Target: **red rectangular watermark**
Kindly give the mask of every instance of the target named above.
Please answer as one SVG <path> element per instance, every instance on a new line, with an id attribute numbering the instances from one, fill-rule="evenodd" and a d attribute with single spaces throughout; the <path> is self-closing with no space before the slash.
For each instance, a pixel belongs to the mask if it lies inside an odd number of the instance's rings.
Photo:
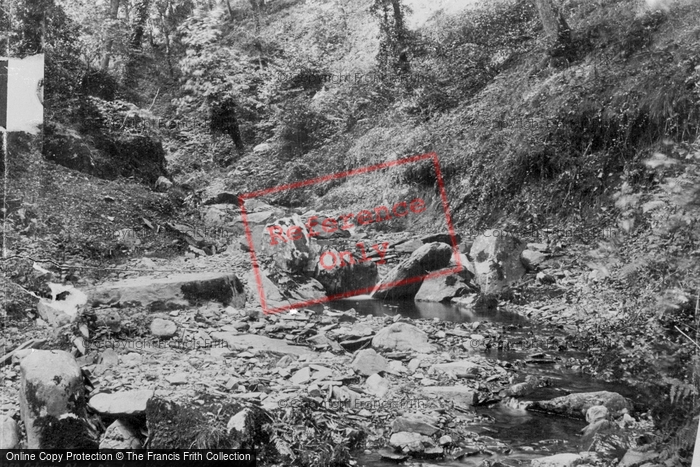
<path id="1" fill-rule="evenodd" d="M 370 293 L 374 291 L 419 282 L 436 277 L 459 273 L 463 269 L 458 244 L 449 209 L 444 183 L 436 153 L 428 153 L 332 174 L 239 195 L 241 215 L 250 252 L 254 274 L 262 308 L 265 314 L 272 314 L 358 295 Z M 432 161 L 441 204 L 456 264 L 454 268 L 444 269 L 384 284 L 380 281 L 379 285 L 332 295 L 273 308 L 268 307 L 251 227 L 248 219 L 249 215 L 245 206 L 245 201 L 277 193 L 331 181 L 370 173 L 385 169 L 411 164 L 417 164 L 424 161 Z M 357 226 L 350 222 L 354 217 L 358 227 L 375 222 L 374 215 L 379 222 L 391 219 L 391 213 L 396 218 L 420 214 L 426 210 L 425 202 L 419 198 L 413 199 L 395 203 L 391 208 L 382 205 L 370 210 L 362 210 L 355 215 L 350 213 L 337 219 L 325 218 L 323 222 L 314 223 L 314 219 L 318 220 L 318 216 L 312 216 L 304 225 L 308 230 L 305 236 L 302 229 L 294 226 L 287 228 L 268 227 L 272 246 L 275 242 L 292 241 L 317 236 L 321 231 L 329 233 Z M 365 259 L 368 253 L 378 255 L 383 261 L 389 243 L 385 242 L 365 248 L 364 243 L 357 243 Z M 342 254 L 330 260 L 343 262 Z M 323 255 L 318 260 L 323 267 Z M 318 226 L 322 230 L 313 230 Z"/>

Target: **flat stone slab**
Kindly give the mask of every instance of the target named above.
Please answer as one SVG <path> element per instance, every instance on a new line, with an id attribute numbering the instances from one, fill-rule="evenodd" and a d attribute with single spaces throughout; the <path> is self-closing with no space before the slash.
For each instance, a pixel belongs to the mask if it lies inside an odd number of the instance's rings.
<path id="1" fill-rule="evenodd" d="M 230 349 L 247 349 L 251 347 L 256 351 L 265 351 L 285 355 L 294 355 L 298 356 L 307 355 L 314 355 L 317 353 L 308 348 L 290 345 L 286 341 L 253 334 L 235 334 L 224 332 L 215 332 L 210 334 L 213 340 L 225 342 Z"/>
<path id="2" fill-rule="evenodd" d="M 429 386 L 422 389 L 423 394 L 427 396 L 433 396 L 441 399 L 448 400 L 461 405 L 472 406 L 476 403 L 476 392 L 472 389 L 466 386 L 454 385 L 456 386 Z"/>
<path id="3" fill-rule="evenodd" d="M 103 284 L 85 291 L 88 296 L 88 302 L 94 306 L 103 304 L 130 303 L 150 307 L 152 311 L 167 309 L 180 308 L 189 306 L 189 301 L 216 301 L 242 308 L 245 304 L 245 289 L 240 280 L 232 273 L 214 273 L 200 273 L 180 274 L 165 278 L 144 277 Z"/>
<path id="4" fill-rule="evenodd" d="M 100 414 L 106 414 L 118 417 L 121 416 L 131 416 L 145 413 L 147 403 L 154 395 L 153 390 L 134 390 L 130 391 L 121 391 L 109 394 L 104 393 L 98 394 L 90 398 L 89 405 Z"/>

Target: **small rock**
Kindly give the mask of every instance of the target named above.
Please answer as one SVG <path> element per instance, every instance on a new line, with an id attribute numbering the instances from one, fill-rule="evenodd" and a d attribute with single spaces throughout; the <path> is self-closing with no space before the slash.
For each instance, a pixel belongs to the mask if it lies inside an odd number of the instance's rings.
<path id="1" fill-rule="evenodd" d="M 98 364 L 103 366 L 105 368 L 116 366 L 119 364 L 119 354 L 115 350 L 111 349 L 105 349 L 100 355 L 98 359 Z"/>
<path id="2" fill-rule="evenodd" d="M 298 385 L 307 383 L 311 378 L 311 367 L 304 367 L 295 373 L 290 380 L 292 383 Z"/>
<path id="3" fill-rule="evenodd" d="M 551 275 L 547 274 L 543 272 L 539 272 L 536 276 L 537 281 L 543 284 L 552 284 L 556 283 L 556 278 Z"/>
<path id="4" fill-rule="evenodd" d="M 433 365 L 430 370 L 431 374 L 433 372 L 447 374 L 451 374 L 457 377 L 465 377 L 477 375 L 479 371 L 480 366 L 472 361 L 464 360 L 460 361 Z"/>
<path id="5" fill-rule="evenodd" d="M 165 379 L 167 381 L 172 385 L 180 385 L 187 384 L 188 380 L 188 375 L 187 373 L 179 372 L 181 373 L 177 373 L 170 375 L 166 376 Z"/>
<path id="6" fill-rule="evenodd" d="M 422 453 L 425 449 L 426 445 L 430 446 L 432 442 L 430 438 L 419 433 L 403 432 L 393 433 L 390 439 L 390 445 L 396 449 L 400 449 L 408 453 Z"/>
<path id="7" fill-rule="evenodd" d="M 229 435 L 234 431 L 241 434 L 246 432 L 246 424 L 250 415 L 252 415 L 252 409 L 245 408 L 232 416 L 227 424 L 227 432 Z"/>
<path id="8" fill-rule="evenodd" d="M 531 460 L 531 467 L 572 467 L 576 465 L 581 461 L 582 457 L 578 454 L 565 453 Z"/>
<path id="9" fill-rule="evenodd" d="M 406 460 L 409 456 L 407 454 L 400 452 L 396 452 L 393 450 L 384 448 L 378 452 L 382 459 L 386 459 L 394 461 L 399 462 Z"/>
<path id="10" fill-rule="evenodd" d="M 386 359 L 382 356 L 372 349 L 366 349 L 358 352 L 355 357 L 351 365 L 354 370 L 360 374 L 365 376 L 369 376 L 373 374 L 386 371 L 388 366 Z"/>
<path id="11" fill-rule="evenodd" d="M 537 270 L 540 265 L 547 259 L 547 255 L 537 251 L 527 249 L 522 252 L 520 259 L 527 271 L 533 271 Z"/>
<path id="12" fill-rule="evenodd" d="M 286 355 L 282 357 L 281 357 L 279 361 L 277 362 L 276 367 L 280 368 L 284 368 L 289 366 L 290 365 L 294 362 L 294 360 L 291 356 L 287 355 Z"/>
<path id="13" fill-rule="evenodd" d="M 155 336 L 162 338 L 170 338 L 174 336 L 177 331 L 177 325 L 173 321 L 159 318 L 155 318 L 152 322 L 150 327 L 151 333 Z"/>
<path id="14" fill-rule="evenodd" d="M 589 424 L 595 422 L 599 420 L 606 419 L 608 416 L 608 408 L 602 405 L 597 405 L 589 408 L 586 413 L 586 420 Z"/>
<path id="15" fill-rule="evenodd" d="M 439 422 L 437 418 L 415 413 L 413 414 L 407 414 L 396 418 L 392 424 L 392 432 L 404 432 L 419 433 L 427 436 L 431 436 L 440 430 L 437 426 Z"/>
<path id="16" fill-rule="evenodd" d="M 6 415 L 0 415 L 0 449 L 15 449 L 19 447 L 20 437 L 19 427 L 14 419 Z"/>
<path id="17" fill-rule="evenodd" d="M 452 439 L 449 435 L 443 435 L 439 440 L 439 444 L 442 446 L 444 446 L 452 444 L 453 440 Z"/>
<path id="18" fill-rule="evenodd" d="M 160 176 L 157 180 L 155 184 L 155 187 L 156 191 L 161 192 L 165 192 L 169 190 L 173 186 L 173 182 L 163 176 Z"/>
<path id="19" fill-rule="evenodd" d="M 376 348 L 401 351 L 412 351 L 416 352 L 429 353 L 433 351 L 433 346 L 428 343 L 428 335 L 416 327 L 410 324 L 402 322 L 398 322 L 380 330 L 372 340 L 372 346 Z"/>
<path id="20" fill-rule="evenodd" d="M 127 423 L 121 420 L 116 420 L 108 427 L 99 445 L 99 449 L 141 449 L 143 446 L 137 434 L 137 430 Z"/>
<path id="21" fill-rule="evenodd" d="M 380 398 L 384 396 L 388 391 L 390 387 L 390 384 L 388 380 L 375 373 L 367 379 L 366 384 L 367 392 Z"/>
<path id="22" fill-rule="evenodd" d="M 476 393 L 474 390 L 467 386 L 454 385 L 456 386 L 431 386 L 422 388 L 422 393 L 428 397 L 437 397 L 462 405 L 470 406 L 475 405 L 477 400 Z"/>

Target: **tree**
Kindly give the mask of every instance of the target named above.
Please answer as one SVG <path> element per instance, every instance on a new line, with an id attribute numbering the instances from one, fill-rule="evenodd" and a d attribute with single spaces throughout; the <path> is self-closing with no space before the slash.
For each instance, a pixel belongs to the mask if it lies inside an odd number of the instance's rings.
<path id="1" fill-rule="evenodd" d="M 151 0 L 137 0 L 133 8 L 132 30 L 129 40 L 127 56 L 123 77 L 123 84 L 128 87 L 134 85 L 136 78 L 135 74 L 138 63 L 138 60 L 141 56 L 143 38 L 147 21 L 148 22 Z"/>
<path id="2" fill-rule="evenodd" d="M 537 9 L 547 38 L 548 47 L 551 55 L 556 56 L 561 56 L 566 54 L 571 44 L 571 30 L 567 23 L 559 6 L 555 4 L 555 0 L 536 0 Z"/>
<path id="3" fill-rule="evenodd" d="M 404 20 L 406 7 L 402 4 L 401 0 L 374 0 L 373 4 L 370 8 L 370 12 L 379 18 L 380 22 L 381 35 L 380 50 L 378 56 L 380 67 L 387 68 L 400 73 L 406 73 L 410 71 L 410 66 L 408 58 L 408 32 L 405 26 Z"/>
<path id="4" fill-rule="evenodd" d="M 120 4 L 120 0 L 111 0 L 109 12 L 106 26 L 107 30 L 107 37 L 104 48 L 104 52 L 100 67 L 105 71 L 108 69 L 111 57 L 114 41 L 113 37 L 114 33 L 113 29 L 117 21 Z"/>

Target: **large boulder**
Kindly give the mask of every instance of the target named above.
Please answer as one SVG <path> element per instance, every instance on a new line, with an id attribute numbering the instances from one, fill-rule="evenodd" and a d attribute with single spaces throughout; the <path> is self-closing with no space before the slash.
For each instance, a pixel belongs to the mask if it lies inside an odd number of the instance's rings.
<path id="1" fill-rule="evenodd" d="M 69 353 L 62 351 L 35 350 L 20 361 L 21 380 L 20 385 L 20 413 L 26 429 L 28 449 L 44 449 L 59 447 L 67 449 L 80 447 L 89 448 L 97 447 L 96 441 L 92 439 L 84 419 L 86 412 L 85 398 L 82 372 L 76 361 Z"/>
<path id="2" fill-rule="evenodd" d="M 180 274 L 165 278 L 155 278 L 145 277 L 104 284 L 86 291 L 93 306 L 105 304 L 126 304 L 130 303 L 147 307 L 154 311 L 188 306 L 190 301 L 217 301 L 240 308 L 245 305 L 245 292 L 244 287 L 240 280 L 232 273 L 198 273 Z"/>
<path id="3" fill-rule="evenodd" d="M 314 278 L 322 284 L 328 296 L 339 295 L 348 296 L 367 293 L 371 291 L 377 283 L 378 279 L 378 271 L 376 263 L 372 261 L 362 261 L 359 255 L 352 253 L 352 259 L 342 263 L 333 264 L 332 267 L 324 266 L 320 263 L 320 258 L 324 253 L 329 252 L 339 258 L 339 252 L 331 248 L 324 247 L 319 256 L 314 273 Z"/>
<path id="4" fill-rule="evenodd" d="M 399 322 L 391 325 L 380 330 L 372 340 L 372 347 L 379 349 L 402 351 L 413 351 L 421 353 L 428 353 L 434 350 L 433 346 L 428 343 L 428 335 L 424 332 L 416 327 L 407 323 Z"/>
<path id="5" fill-rule="evenodd" d="M 309 235 L 309 231 L 300 216 L 294 215 L 290 217 L 280 219 L 273 223 L 267 224 L 263 232 L 263 252 L 271 256 L 279 269 L 284 272 L 296 274 L 312 274 L 315 268 L 320 249 L 319 245 L 313 237 Z"/>
<path id="6" fill-rule="evenodd" d="M 476 238 L 471 248 L 470 255 L 473 260 L 476 275 L 475 280 L 481 289 L 482 294 L 490 295 L 506 292 L 512 283 L 522 278 L 526 271 L 521 261 L 521 255 L 526 245 L 514 236 L 500 230 L 488 230 Z"/>
<path id="7" fill-rule="evenodd" d="M 422 246 L 412 253 L 410 257 L 400 263 L 383 278 L 372 295 L 376 299 L 396 299 L 413 298 L 420 289 L 423 281 L 423 277 L 430 272 L 445 268 L 449 265 L 453 254 L 452 248 L 445 243 L 433 242 Z"/>
<path id="8" fill-rule="evenodd" d="M 532 402 L 527 408 L 527 410 L 544 412 L 576 418 L 584 419 L 589 408 L 596 406 L 604 406 L 612 413 L 619 412 L 624 409 L 632 410 L 632 406 L 630 402 L 618 393 L 606 391 L 597 391 L 599 392 L 577 393 L 559 397 L 549 400 Z"/>

